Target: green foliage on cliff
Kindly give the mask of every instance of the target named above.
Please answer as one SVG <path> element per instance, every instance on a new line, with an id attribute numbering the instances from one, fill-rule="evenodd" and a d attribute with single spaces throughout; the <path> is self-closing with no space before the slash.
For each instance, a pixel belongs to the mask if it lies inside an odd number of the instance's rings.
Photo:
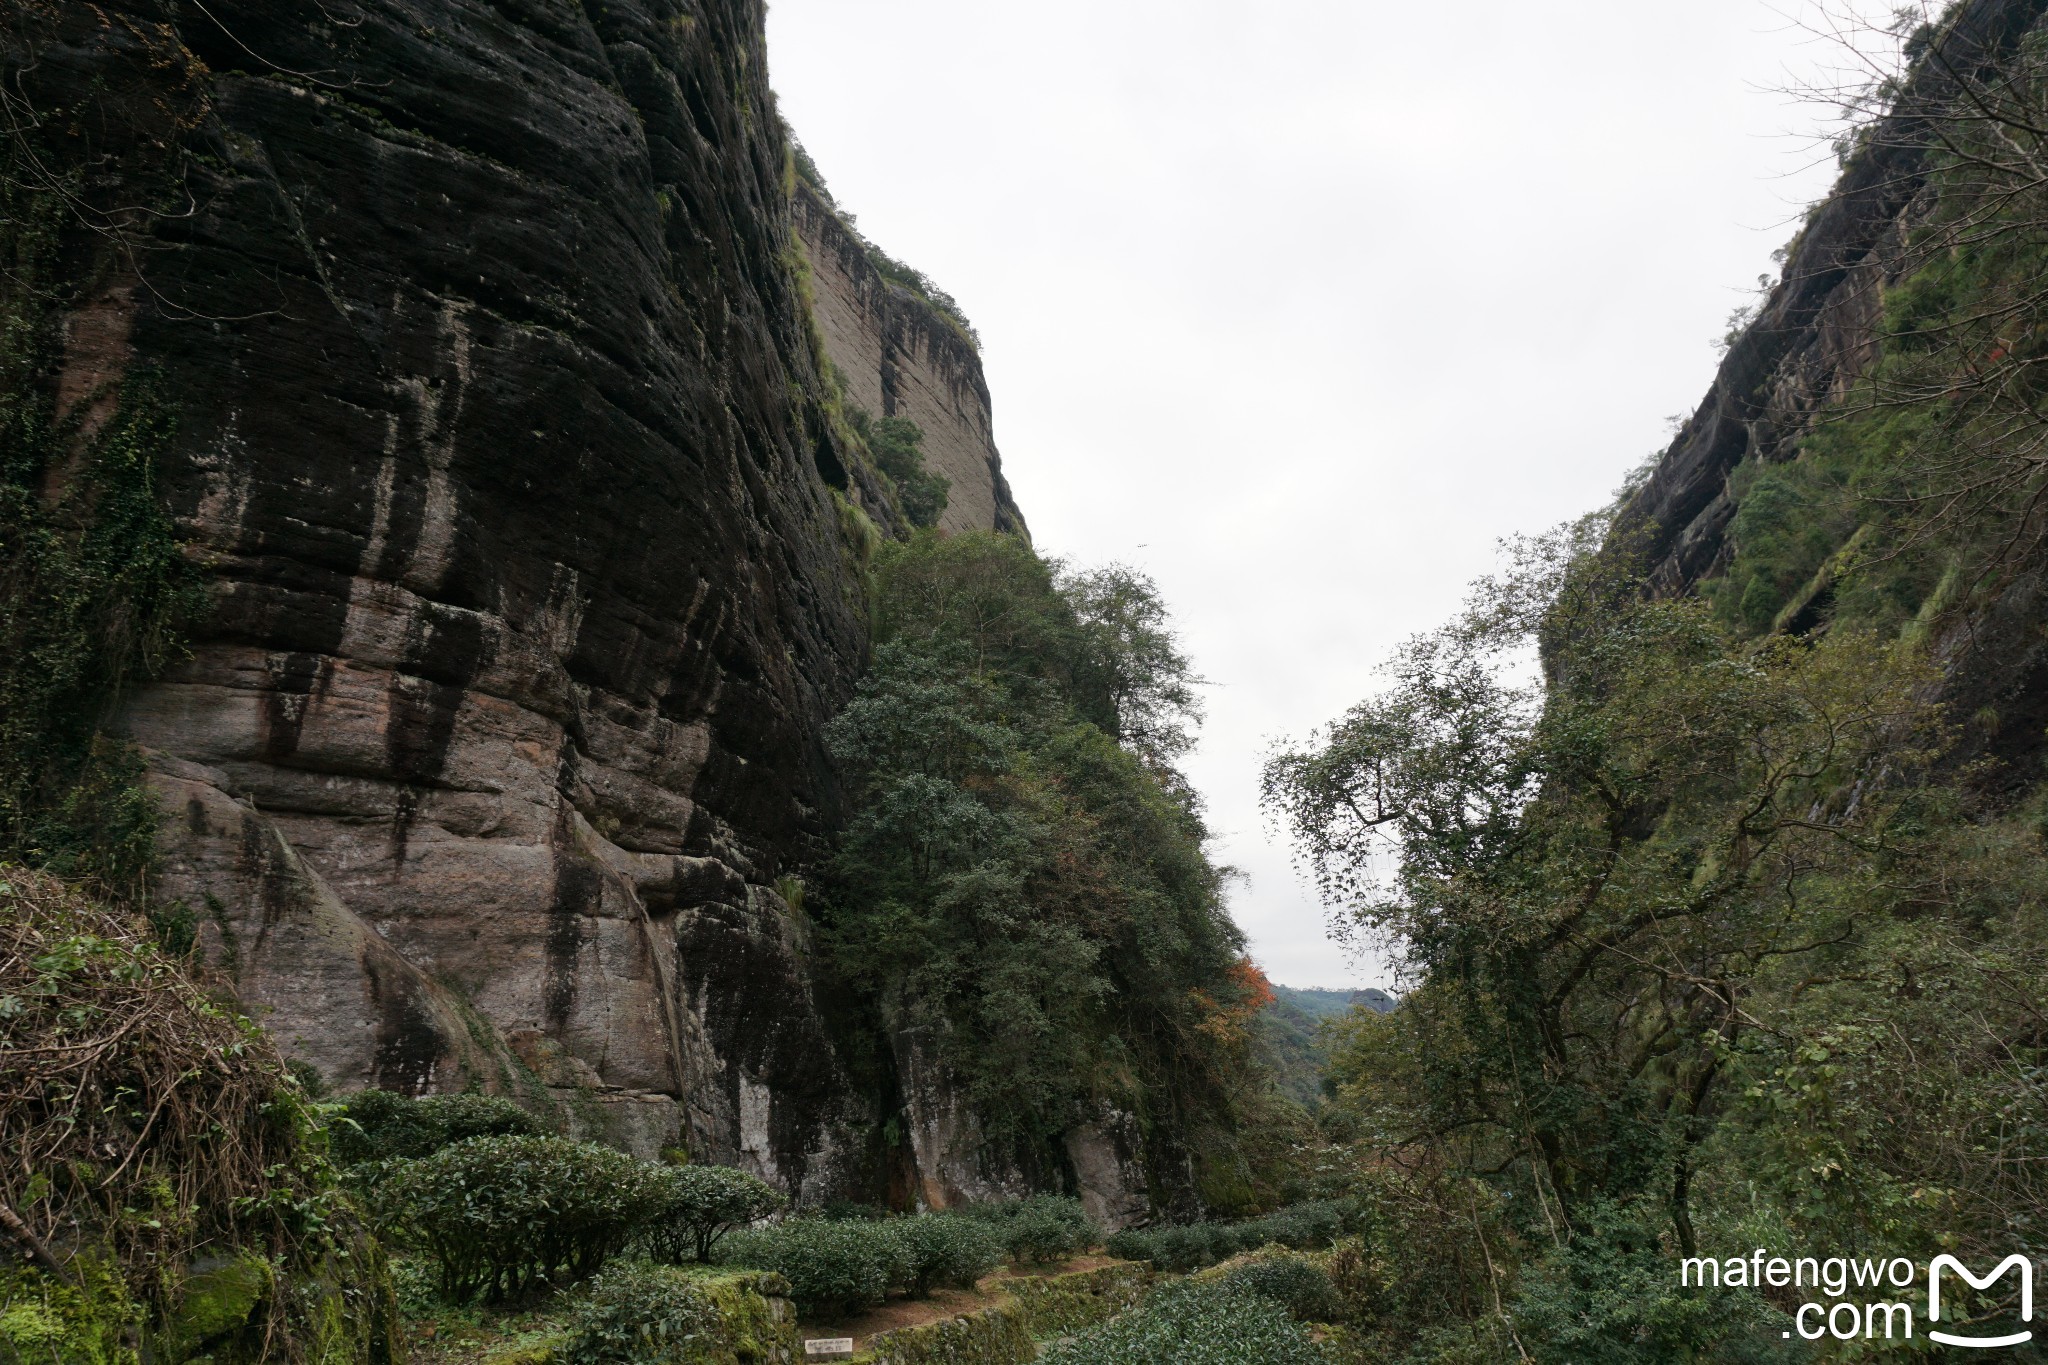
<path id="1" fill-rule="evenodd" d="M 978 351 L 980 337 L 955 298 L 933 282 L 929 276 L 891 256 L 860 232 L 855 215 L 840 206 L 812 158 L 785 122 L 783 128 L 790 152 L 788 175 L 791 182 L 807 185 L 832 211 L 861 246 L 870 264 L 884 280 L 919 297 Z"/>
<path id="2" fill-rule="evenodd" d="M 140 783 L 140 759 L 104 732 L 113 706 L 128 685 L 154 675 L 177 656 L 179 629 L 204 602 L 155 489 L 155 464 L 176 430 L 171 399 L 154 375 L 139 373 L 58 411 L 52 378 L 60 297 L 56 262 L 69 210 L 59 186 L 35 191 L 10 177 L 0 189 L 0 641 L 0 851 L 0 856 L 92 881 L 105 889 L 133 897 L 152 858 L 156 812 Z"/>
<path id="3" fill-rule="evenodd" d="M 848 410 L 849 423 L 865 445 L 877 469 L 887 477 L 904 515 L 913 527 L 923 529 L 935 527 L 947 504 L 950 482 L 944 477 L 925 469 L 922 447 L 923 433 L 915 423 L 899 416 L 876 419 L 864 410 L 854 406 Z"/>
<path id="4" fill-rule="evenodd" d="M 878 558 L 875 665 L 827 737 L 849 780 L 855 808 L 818 911 L 835 975 L 878 1027 L 876 1048 L 943 1067 L 994 1143 L 1031 1168 L 1058 1168 L 1060 1135 L 1112 1107 L 1137 1114 L 1158 1143 L 1185 1143 L 1219 1195 L 1252 1198 L 1251 1178 L 1233 1136 L 1256 1092 L 1246 1033 L 1255 995 L 1240 965 L 1243 943 L 1222 905 L 1219 874 L 1204 855 L 1201 817 L 1169 759 L 1184 750 L 1195 713 L 1192 677 L 1149 581 L 1124 569 L 1067 573 L 1012 537 L 977 533 L 886 547 Z"/>
<path id="5" fill-rule="evenodd" d="M 2015 1250 L 2039 1257 L 2048 1225 L 2043 1077 L 2048 1074 L 2048 804 L 2039 716 L 2039 584 L 2048 555 L 2048 173 L 2048 47 L 2036 33 L 1993 64 L 1943 49 L 1960 6 L 1914 40 L 1943 59 L 1880 92 L 1901 117 L 1864 130 L 1855 155 L 1914 142 L 1926 175 L 1902 239 L 1884 241 L 1848 290 L 1876 323 L 1803 437 L 1731 475 L 1730 561 L 1692 600 L 1653 600 L 1627 535 L 1597 520 L 1533 546 L 1454 621 L 1399 651 L 1379 692 L 1267 769 L 1267 800 L 1294 831 L 1340 921 L 1385 943 L 1416 982 L 1394 1013 L 1350 1017 L 1333 1049 L 1334 1103 L 1354 1144 L 1324 1153 L 1325 1172 L 1373 1207 L 1352 1286 L 1362 1342 L 1392 1358 L 1597 1361 L 1794 1359 L 1784 1293 L 1678 1288 L 1678 1257 L 1813 1254 L 1996 1262 Z M 2016 1327 L 2018 1296 L 2004 1285 L 1968 1306 L 1982 1336 Z"/>
<path id="6" fill-rule="evenodd" d="M 1944 51 L 1939 79 L 1892 86 L 1886 97 L 1901 100 L 1894 124 L 1872 125 L 1867 142 L 1923 142 L 1927 185 L 1903 243 L 1888 245 L 1890 277 L 1854 286 L 1878 306 L 1872 356 L 1849 359 L 1848 386 L 1782 463 L 1745 466 L 1731 479 L 1733 564 L 1722 578 L 1705 586 L 1724 620 L 1754 634 L 1776 627 L 1804 630 L 1831 618 L 1889 631 L 1989 602 L 2032 568 L 2048 538 L 2041 449 L 2048 438 L 2048 237 L 2041 229 L 2048 185 L 2038 159 L 2048 99 L 2048 50 L 2035 35 L 1989 70 L 1971 72 L 1968 58 Z M 1935 26 L 1921 36 L 1930 52 L 1950 40 Z"/>

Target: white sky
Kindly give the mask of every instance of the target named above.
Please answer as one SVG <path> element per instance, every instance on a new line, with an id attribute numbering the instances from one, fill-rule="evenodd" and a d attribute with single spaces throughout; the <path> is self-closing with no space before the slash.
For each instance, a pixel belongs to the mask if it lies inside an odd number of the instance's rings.
<path id="1" fill-rule="evenodd" d="M 1466 0 L 1456 5 L 1375 0 L 1034 0 L 772 0 L 769 57 L 782 108 L 840 201 L 874 240 L 954 294 L 980 331 L 1005 469 L 1041 550 L 1087 563 L 1123 560 L 1157 578 L 1209 690 L 1209 720 L 1189 773 L 1207 800 L 1220 858 L 1249 874 L 1232 901 L 1262 966 L 1286 985 L 1391 985 L 1378 962 L 1346 958 L 1257 803 L 1258 768 L 1272 739 L 1323 724 L 1374 688 L 1373 669 L 1401 639 L 1444 619 L 1508 533 L 1539 530 L 1597 506 L 1706 391 L 1723 326 L 1834 170 L 1811 141 L 1821 114 L 1774 92 L 1831 56 L 1762 0 Z"/>

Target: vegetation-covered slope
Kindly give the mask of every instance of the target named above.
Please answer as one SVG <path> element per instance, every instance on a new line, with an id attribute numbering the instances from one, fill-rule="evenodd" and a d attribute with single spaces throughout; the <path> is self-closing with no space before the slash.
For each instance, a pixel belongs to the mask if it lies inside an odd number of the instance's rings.
<path id="1" fill-rule="evenodd" d="M 1163 1202 L 1193 1196 L 1171 1173 L 1193 1168 L 1203 1198 L 1230 1206 L 1252 1202 L 1263 1177 L 1238 1133 L 1264 1120 L 1267 1087 L 1250 1051 L 1250 1022 L 1266 996 L 1224 907 L 1197 806 L 1173 764 L 1188 745 L 1195 711 L 1190 674 L 1150 582 L 1124 569 L 1071 574 L 1043 561 L 1019 538 L 981 532 L 884 546 L 876 565 L 876 663 L 827 736 L 849 776 L 855 813 L 811 909 L 834 971 L 880 1055 L 893 1056 L 919 1146 L 941 1148 L 958 1112 L 981 1137 L 943 1163 L 918 1156 L 961 1193 L 1057 1183 L 1072 1157 L 1064 1141 L 1076 1128 L 1114 1130 Z"/>
<path id="2" fill-rule="evenodd" d="M 1848 141 L 1843 197 L 1866 212 L 1879 170 L 1895 216 L 1863 229 L 1864 255 L 1845 260 L 1842 204 L 1816 211 L 1760 328 L 1788 328 L 1801 291 L 1843 288 L 1795 337 L 1744 337 L 1710 400 L 1643 491 L 1611 513 L 1522 546 L 1510 571 L 1478 587 L 1463 615 L 1399 652 L 1381 692 L 1269 767 L 1266 795 L 1303 841 L 1333 907 L 1399 951 L 1418 984 L 1393 1014 L 1351 1020 L 1334 1063 L 1339 1105 L 1356 1128 L 1360 1184 L 1409 1209 L 1375 1331 L 1419 1359 L 1583 1361 L 1810 1358 L 1789 1311 L 1818 1292 L 1740 1278 L 1716 1291 L 1679 1288 L 1681 1256 L 1961 1257 L 1983 1263 L 2042 1250 L 2047 939 L 2040 695 L 2033 674 L 2043 565 L 2042 372 L 2048 53 L 2022 5 L 1965 4 L 1905 35 L 1917 66 L 1873 95 L 1889 112 Z M 1702 469 L 1718 405 L 1756 404 L 1749 445 L 1682 534 L 1653 520 Z M 2011 1280 L 1963 1304 L 1978 1336 L 2017 1316 Z"/>
<path id="3" fill-rule="evenodd" d="M 0 864 L 0 1290 L 0 1361 L 32 1365 L 108 1365 L 205 1360 L 221 1365 L 302 1360 L 377 1365 L 401 1357 L 383 1253 L 365 1232 L 326 1159 L 321 1114 L 254 1023 L 238 1015 L 143 923 L 19 865 Z"/>

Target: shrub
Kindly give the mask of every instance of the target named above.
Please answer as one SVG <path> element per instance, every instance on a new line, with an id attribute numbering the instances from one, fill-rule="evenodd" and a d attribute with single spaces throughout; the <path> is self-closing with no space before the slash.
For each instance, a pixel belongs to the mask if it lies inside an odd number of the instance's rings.
<path id="1" fill-rule="evenodd" d="M 652 1189 L 643 1239 L 656 1258 L 674 1264 L 690 1258 L 707 1263 L 717 1242 L 729 1231 L 752 1224 L 781 1209 L 787 1201 L 778 1191 L 752 1175 L 727 1167 L 711 1165 L 686 1165 L 656 1168 L 651 1177 Z"/>
<path id="2" fill-rule="evenodd" d="M 500 1300 L 521 1294 L 541 1279 L 581 1278 L 594 1272 L 633 1237 L 647 1208 L 656 1168 L 612 1149 L 550 1137 L 524 1135 L 475 1138 L 451 1145 L 420 1160 L 394 1163 L 382 1201 L 390 1232 L 437 1261 L 442 1295 L 457 1302 L 480 1298 Z"/>
<path id="3" fill-rule="evenodd" d="M 1290 1206 L 1261 1217 L 1233 1223 L 1205 1222 L 1125 1230 L 1110 1239 L 1106 1249 L 1119 1258 L 1150 1261 L 1159 1270 L 1181 1273 L 1211 1265 L 1244 1251 L 1276 1243 L 1299 1251 L 1329 1247 L 1355 1220 L 1355 1209 L 1345 1201 L 1319 1200 Z"/>
<path id="4" fill-rule="evenodd" d="M 1020 1200 L 997 1201 L 969 1206 L 961 1212 L 990 1226 L 1000 1238 L 1007 1254 L 1015 1259 L 1045 1262 L 1062 1260 L 1095 1245 L 1101 1238 L 1101 1229 L 1087 1216 L 1078 1199 L 1062 1196 L 1040 1195 Z"/>
<path id="5" fill-rule="evenodd" d="M 438 1095 L 417 1099 L 373 1088 L 348 1096 L 340 1104 L 340 1120 L 330 1125 L 330 1151 L 336 1161 L 344 1166 L 389 1159 L 421 1158 L 454 1143 L 477 1137 L 539 1134 L 543 1127 L 533 1116 L 508 1099 L 476 1094 Z"/>
<path id="6" fill-rule="evenodd" d="M 1312 1249 L 1327 1246 L 1344 1232 L 1351 1219 L 1349 1209 L 1338 1200 L 1317 1200 L 1287 1206 L 1267 1215 L 1232 1225 L 1241 1249 L 1275 1243 L 1297 1249 Z"/>
<path id="7" fill-rule="evenodd" d="M 1166 1245 L 1176 1270 L 1193 1270 L 1226 1258 L 1240 1248 L 1240 1239 L 1227 1225 L 1216 1223 L 1198 1223 L 1168 1235 Z"/>
<path id="8" fill-rule="evenodd" d="M 808 1315 L 852 1312 L 882 1301 L 890 1284 L 902 1278 L 895 1239 L 878 1235 L 876 1223 L 796 1219 L 760 1229 L 737 1231 L 723 1240 L 717 1255 L 722 1263 L 778 1272 L 789 1281 L 799 1310 Z"/>
<path id="9" fill-rule="evenodd" d="M 1152 1261 L 1156 1234 L 1150 1229 L 1127 1228 L 1110 1235 L 1105 1244 L 1105 1252 L 1112 1257 L 1133 1261 Z"/>
<path id="10" fill-rule="evenodd" d="M 1228 1239 L 1215 1224 L 1197 1223 L 1158 1229 L 1155 1234 L 1153 1260 L 1158 1269 L 1179 1273 L 1199 1268 L 1220 1259 Z"/>
<path id="11" fill-rule="evenodd" d="M 926 1298 L 935 1287 L 972 1288 L 981 1277 L 1000 1267 L 1005 1259 L 1005 1245 L 987 1223 L 950 1213 L 931 1213 L 890 1221 L 882 1225 L 897 1245 L 898 1272 L 903 1286 L 913 1298 Z"/>
<path id="12" fill-rule="evenodd" d="M 1275 1251 L 1257 1254 L 1223 1270 L 1217 1283 L 1226 1289 L 1241 1290 L 1276 1302 L 1299 1322 L 1335 1322 L 1345 1314 L 1329 1273 L 1314 1261 L 1297 1252 Z"/>
<path id="13" fill-rule="evenodd" d="M 1273 1300 L 1235 1286 L 1187 1281 L 1159 1288 L 1140 1308 L 1050 1348 L 1040 1359 L 1040 1365 L 1326 1365 L 1334 1358 Z"/>
<path id="14" fill-rule="evenodd" d="M 703 1347 L 716 1337 L 720 1311 L 709 1295 L 686 1274 L 665 1267 L 627 1264 L 608 1267 L 593 1283 L 571 1318 L 569 1339 L 557 1353 L 561 1365 L 695 1365 L 707 1357 Z"/>

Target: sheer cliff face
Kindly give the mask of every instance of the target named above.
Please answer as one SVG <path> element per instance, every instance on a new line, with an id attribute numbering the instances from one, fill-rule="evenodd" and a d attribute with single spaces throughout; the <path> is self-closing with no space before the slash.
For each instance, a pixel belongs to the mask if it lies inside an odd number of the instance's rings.
<path id="1" fill-rule="evenodd" d="M 847 398 L 876 417 L 905 417 L 921 428 L 927 468 L 949 479 L 948 501 L 939 524 L 944 531 L 999 530 L 1026 534 L 1025 523 L 1004 477 L 994 441 L 989 396 L 976 347 L 960 329 L 914 292 L 888 282 L 874 267 L 862 242 L 809 185 L 798 185 L 794 199 L 795 221 L 812 270 L 814 311 L 830 357 L 847 389 Z"/>
<path id="2" fill-rule="evenodd" d="M 23 10 L 11 59 L 61 147 L 112 197 L 151 166 L 161 211 L 133 220 L 132 249 L 103 250 L 77 225 L 54 392 L 80 414 L 141 366 L 164 376 L 180 422 L 164 485 L 196 558 L 216 580 L 216 611 L 173 676 L 133 698 L 126 719 L 168 807 L 166 891 L 199 911 L 211 948 L 287 1047 L 341 1086 L 526 1088 L 583 1127 L 646 1153 L 676 1141 L 815 1194 L 857 1178 L 842 1132 L 860 1122 L 806 983 L 801 921 L 772 888 L 831 822 L 833 795 L 816 735 L 861 666 L 865 640 L 828 484 L 846 476 L 829 439 L 794 266 L 782 141 L 766 81 L 760 0 L 380 0 L 178 6 L 111 1 Z"/>
<path id="3" fill-rule="evenodd" d="M 1657 592 L 1679 594 L 1727 568 L 1735 553 L 1728 532 L 1738 506 L 1728 480 L 1744 461 L 1778 462 L 1798 458 L 1799 443 L 1825 408 L 1845 397 L 1878 357 L 1884 291 L 1907 267 L 1906 235 L 1927 209 L 1923 156 L 1908 126 L 1891 127 L 1849 162 L 1827 200 L 1809 217 L 1757 319 L 1733 342 L 1710 389 L 1645 483 L 1621 511 L 1621 523 L 1643 538 Z M 2048 566 L 2024 572 L 1985 610 L 1955 620 L 1933 648 L 1946 665 L 1948 698 L 1958 715 L 1996 713 L 1995 733 L 1973 733 L 1967 752 L 1994 754 L 2029 772 L 2048 732 Z M 1992 61 L 2048 22 L 2048 0 L 1968 0 L 1955 14 L 1954 45 Z M 1923 69 L 1914 80 L 1940 78 L 1941 71 Z M 1808 629 L 1813 621 L 1801 617 L 1790 628 Z"/>

